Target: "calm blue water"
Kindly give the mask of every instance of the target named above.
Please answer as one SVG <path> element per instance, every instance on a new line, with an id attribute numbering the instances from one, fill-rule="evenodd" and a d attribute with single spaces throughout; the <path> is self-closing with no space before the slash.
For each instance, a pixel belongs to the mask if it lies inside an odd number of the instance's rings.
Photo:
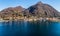
<path id="1" fill-rule="evenodd" d="M 44 21 L 46 22 L 39 21 L 33 22 L 35 21 L 30 22 L 26 21 L 11 21 L 9 22 L 0 22 L 0 36 L 60 36 L 60 22 L 56 22 Z"/>

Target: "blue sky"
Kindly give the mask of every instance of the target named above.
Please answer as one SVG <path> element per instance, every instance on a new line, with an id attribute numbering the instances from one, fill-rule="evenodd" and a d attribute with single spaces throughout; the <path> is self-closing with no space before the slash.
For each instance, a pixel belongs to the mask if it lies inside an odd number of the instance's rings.
<path id="1" fill-rule="evenodd" d="M 27 8 L 32 5 L 38 3 L 36 2 L 43 1 L 41 2 L 46 3 L 50 5 L 56 9 L 56 10 L 60 11 L 60 0 L 0 0 L 0 11 L 6 8 L 11 7 L 21 6 L 25 8 Z"/>

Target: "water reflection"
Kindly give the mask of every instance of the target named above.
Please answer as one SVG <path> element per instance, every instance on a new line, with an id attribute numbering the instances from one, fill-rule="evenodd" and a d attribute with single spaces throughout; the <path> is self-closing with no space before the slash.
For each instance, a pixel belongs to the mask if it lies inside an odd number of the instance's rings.
<path id="1" fill-rule="evenodd" d="M 49 30 L 50 35 L 60 36 L 60 22 L 54 22 L 48 25 L 50 26 L 48 27 L 50 31 Z"/>
<path id="2" fill-rule="evenodd" d="M 31 21 L 33 22 L 25 21 L 12 21 L 8 22 L 0 22 L 0 36 L 60 36 L 60 22 L 56 22 L 44 21 Z"/>

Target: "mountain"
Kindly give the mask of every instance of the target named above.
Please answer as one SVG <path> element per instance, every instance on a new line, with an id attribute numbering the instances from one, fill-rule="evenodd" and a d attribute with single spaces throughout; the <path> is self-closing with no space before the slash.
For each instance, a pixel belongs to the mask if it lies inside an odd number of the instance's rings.
<path id="1" fill-rule="evenodd" d="M 24 10 L 24 8 L 20 6 L 16 6 L 18 7 L 10 7 L 2 10 L 1 12 L 7 12 L 12 11 L 16 11 L 20 12 Z"/>
<path id="2" fill-rule="evenodd" d="M 60 15 L 58 11 L 51 6 L 47 4 L 41 3 L 43 2 L 39 2 L 36 4 L 31 6 L 26 10 L 24 10 L 28 12 L 31 13 L 29 14 L 33 16 L 44 17 L 60 17 Z M 27 11 L 27 10 L 28 10 L 29 11 Z"/>
<path id="3" fill-rule="evenodd" d="M 31 16 L 36 17 L 60 17 L 60 12 L 59 12 L 51 6 L 47 4 L 41 3 L 43 2 L 38 2 L 37 4 L 33 5 L 26 9 L 20 6 L 15 7 L 11 7 L 4 9 L 1 11 L 0 12 L 0 18 L 5 18 L 9 17 L 7 18 L 11 17 L 15 18 L 13 17 L 18 17 L 19 15 L 19 18 L 24 17 L 33 17 Z"/>
<path id="4" fill-rule="evenodd" d="M 10 7 L 2 10 L 0 13 L 1 16 L 0 17 L 2 16 L 3 17 L 9 17 L 22 15 L 22 11 L 24 11 L 26 9 L 21 7 L 22 6 L 18 6 L 16 7 Z"/>

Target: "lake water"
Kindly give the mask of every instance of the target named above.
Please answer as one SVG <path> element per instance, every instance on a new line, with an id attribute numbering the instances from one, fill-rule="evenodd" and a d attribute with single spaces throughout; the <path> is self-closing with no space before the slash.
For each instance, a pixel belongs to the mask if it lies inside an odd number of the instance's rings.
<path id="1" fill-rule="evenodd" d="M 25 21 L 12 21 L 8 22 L 0 22 L 0 36 L 60 36 L 60 22 L 56 22 L 46 21 L 31 21 L 33 22 Z"/>

